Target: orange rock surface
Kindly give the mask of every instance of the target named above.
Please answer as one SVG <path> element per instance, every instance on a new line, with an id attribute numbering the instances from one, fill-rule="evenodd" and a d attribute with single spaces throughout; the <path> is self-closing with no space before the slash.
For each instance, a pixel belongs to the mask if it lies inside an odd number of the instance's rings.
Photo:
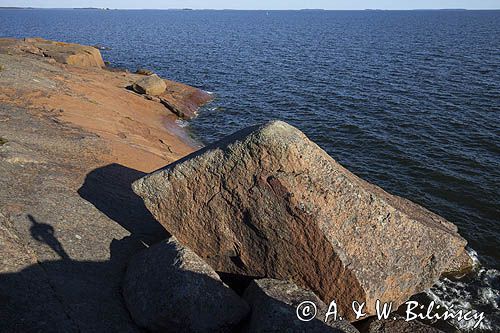
<path id="1" fill-rule="evenodd" d="M 102 59 L 98 50 L 94 48 L 75 44 L 59 43 L 36 38 L 22 39 L 0 39 L 0 55 L 5 68 L 0 78 L 0 102 L 28 107 L 39 112 L 52 115 L 63 122 L 67 122 L 97 134 L 107 142 L 110 150 L 110 155 L 106 157 L 107 162 L 116 162 L 135 169 L 147 172 L 154 170 L 193 151 L 196 145 L 175 123 L 177 116 L 160 102 L 148 99 L 126 88 L 145 76 L 122 71 L 114 71 L 101 68 Z M 176 82 L 165 80 L 168 89 L 161 96 L 184 113 L 193 115 L 199 106 L 209 101 L 211 96 L 201 90 Z M 17 64 L 10 64 L 9 58 L 16 59 Z M 80 57 L 81 53 L 88 54 L 86 60 Z"/>

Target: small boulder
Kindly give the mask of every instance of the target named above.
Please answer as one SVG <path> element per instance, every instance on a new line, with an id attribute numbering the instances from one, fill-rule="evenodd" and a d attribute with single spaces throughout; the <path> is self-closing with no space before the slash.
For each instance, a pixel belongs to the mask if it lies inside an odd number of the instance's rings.
<path id="1" fill-rule="evenodd" d="M 126 304 L 133 319 L 138 325 L 151 331 L 172 332 L 230 332 L 249 313 L 249 307 L 238 295 L 222 282 L 216 272 L 195 254 L 180 244 L 173 237 L 168 240 L 155 245 L 134 256 L 128 266 L 124 282 L 123 293 Z"/>
<path id="2" fill-rule="evenodd" d="M 328 320 L 325 324 L 326 314 L 328 311 L 328 306 L 319 299 L 313 292 L 300 288 L 291 282 L 272 279 L 260 279 L 252 282 L 246 290 L 244 294 L 245 300 L 250 304 L 251 310 L 251 315 L 250 319 L 243 329 L 242 332 L 304 332 L 359 333 L 357 329 L 346 320 Z M 304 302 L 313 302 L 316 310 L 308 309 L 314 312 L 307 312 L 308 316 L 302 317 L 303 321 L 299 319 L 297 313 L 297 308 Z M 315 311 L 317 315 L 311 317 Z"/>
<path id="3" fill-rule="evenodd" d="M 132 89 L 136 92 L 140 94 L 145 94 L 155 96 L 161 95 L 166 89 L 166 85 L 163 79 L 158 76 L 154 74 L 152 75 L 141 78 L 132 85 Z"/>
<path id="4" fill-rule="evenodd" d="M 203 258 L 218 272 L 291 280 L 300 286 L 313 291 L 326 303 L 336 300 L 342 313 L 353 319 L 352 300 L 366 303 L 366 314 L 374 315 L 376 300 L 398 306 L 414 295 L 432 286 L 443 273 L 454 267 L 453 260 L 464 255 L 465 240 L 457 233 L 457 227 L 443 218 L 408 200 L 392 195 L 354 175 L 338 163 L 297 129 L 281 121 L 274 121 L 264 125 L 245 129 L 188 156 L 135 182 L 133 188 L 156 218 L 172 234 Z"/>

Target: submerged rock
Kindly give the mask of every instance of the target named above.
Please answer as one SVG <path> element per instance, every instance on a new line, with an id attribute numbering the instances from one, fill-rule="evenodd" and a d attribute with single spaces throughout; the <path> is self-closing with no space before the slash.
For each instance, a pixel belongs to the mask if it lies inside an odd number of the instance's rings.
<path id="1" fill-rule="evenodd" d="M 466 242 L 457 232 L 456 226 L 439 216 L 408 200 L 392 195 L 354 175 L 338 163 L 297 129 L 281 121 L 273 121 L 262 126 L 247 128 L 139 180 L 133 184 L 134 191 L 143 198 L 147 207 L 166 229 L 208 262 L 216 271 L 282 279 L 290 279 L 300 286 L 313 291 L 326 303 L 336 298 L 341 314 L 353 319 L 351 304 L 354 300 L 366 303 L 365 312 L 374 315 L 376 299 L 399 306 L 412 295 L 432 286 L 443 272 L 447 271 L 455 258 L 466 256 L 464 249 Z"/>
<path id="2" fill-rule="evenodd" d="M 155 96 L 157 96 L 165 92 L 166 84 L 163 79 L 156 75 L 151 75 L 142 78 L 137 81 L 132 85 L 132 89 L 136 92 L 141 94 L 145 94 Z"/>
<path id="3" fill-rule="evenodd" d="M 107 46 L 100 44 L 96 44 L 94 45 L 93 46 L 93 47 L 99 50 L 106 51 L 111 50 L 111 48 Z"/>
<path id="4" fill-rule="evenodd" d="M 245 299 L 250 305 L 252 310 L 250 319 L 246 326 L 243 328 L 243 332 L 330 332 L 359 333 L 357 329 L 345 320 L 329 321 L 325 323 L 326 314 L 328 310 L 328 306 L 319 299 L 313 292 L 300 288 L 291 282 L 272 279 L 262 279 L 253 281 L 243 295 Z M 306 313 L 300 321 L 297 315 L 297 307 L 301 307 L 302 302 L 313 302 L 317 310 L 307 309 Z M 316 311 L 315 318 L 311 316 Z"/>
<path id="5" fill-rule="evenodd" d="M 136 255 L 131 261 L 128 266 L 124 282 L 123 292 L 126 304 L 135 322 L 140 326 L 152 331 L 171 332 L 230 332 L 248 313 L 249 307 L 238 295 L 222 282 L 213 269 L 195 254 L 180 244 L 173 237 L 168 240 L 155 245 Z"/>

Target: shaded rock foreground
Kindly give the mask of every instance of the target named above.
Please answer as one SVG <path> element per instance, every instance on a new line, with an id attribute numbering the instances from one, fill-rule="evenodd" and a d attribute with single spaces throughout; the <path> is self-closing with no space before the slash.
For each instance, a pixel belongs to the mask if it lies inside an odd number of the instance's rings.
<path id="1" fill-rule="evenodd" d="M 251 305 L 252 313 L 247 325 L 243 328 L 243 332 L 303 332 L 359 333 L 357 329 L 346 320 L 330 320 L 325 323 L 324 319 L 328 310 L 328 306 L 319 299 L 315 294 L 310 291 L 303 289 L 288 281 L 284 281 L 271 279 L 262 279 L 253 281 L 244 293 L 244 299 Z M 318 310 L 315 318 L 308 321 L 300 321 L 296 314 L 297 308 L 303 302 L 313 302 Z"/>
<path id="2" fill-rule="evenodd" d="M 237 294 L 221 281 L 219 277 L 213 269 L 190 250 L 178 243 L 173 236 L 168 240 L 155 245 L 135 256 L 128 266 L 124 284 L 124 295 L 127 306 L 135 322 L 141 326 L 155 332 L 232 332 L 237 325 L 245 318 L 249 311 L 249 307 Z"/>
<path id="3" fill-rule="evenodd" d="M 140 327 L 152 332 L 300 332 L 359 333 L 357 329 L 346 320 L 333 320 L 324 321 L 328 308 L 313 292 L 300 288 L 292 282 L 273 279 L 261 279 L 252 281 L 240 297 L 222 281 L 218 274 L 199 257 L 172 237 L 142 251 L 133 257 L 129 264 L 124 278 L 123 295 L 131 316 Z M 310 320 L 300 320 L 296 314 L 296 307 L 304 301 L 314 302 L 318 308 L 318 316 Z"/>
<path id="4" fill-rule="evenodd" d="M 464 249 L 466 242 L 457 232 L 456 226 L 439 216 L 408 200 L 392 195 L 354 175 L 339 164 L 297 129 L 283 122 L 275 121 L 262 126 L 245 129 L 186 157 L 135 182 L 133 188 L 159 222 L 182 243 L 189 247 L 219 272 L 250 276 L 290 280 L 299 286 L 313 291 L 326 303 L 337 300 L 340 315 L 352 320 L 351 302 L 366 302 L 366 313 L 374 315 L 376 300 L 392 302 L 396 308 L 411 296 L 432 286 L 442 274 L 472 265 Z"/>

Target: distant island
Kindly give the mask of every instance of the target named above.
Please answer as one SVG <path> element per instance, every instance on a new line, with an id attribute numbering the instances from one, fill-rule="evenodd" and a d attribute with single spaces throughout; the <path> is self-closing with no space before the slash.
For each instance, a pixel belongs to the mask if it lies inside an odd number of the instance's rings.
<path id="1" fill-rule="evenodd" d="M 0 9 L 36 9 L 32 7 L 4 7 L 0 6 Z"/>

